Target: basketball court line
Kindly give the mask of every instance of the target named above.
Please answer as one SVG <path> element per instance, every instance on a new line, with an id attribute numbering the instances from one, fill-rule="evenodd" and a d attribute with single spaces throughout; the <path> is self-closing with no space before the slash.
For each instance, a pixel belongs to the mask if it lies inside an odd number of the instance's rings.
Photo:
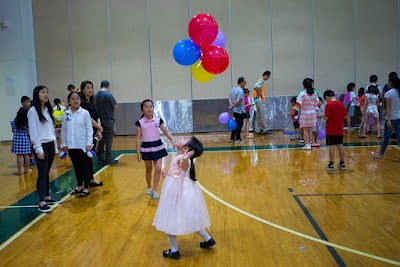
<path id="1" fill-rule="evenodd" d="M 324 244 L 324 245 L 333 247 L 349 252 L 380 261 L 391 264 L 395 265 L 400 266 L 400 262 L 399 262 L 378 256 L 360 251 L 343 246 L 333 243 L 329 242 L 307 235 L 301 233 L 279 225 L 263 219 L 256 216 L 240 209 L 221 199 L 213 194 L 197 181 L 197 183 L 202 190 L 211 197 L 219 202 L 224 205 L 242 214 L 254 219 L 258 221 L 276 228 L 289 233 L 305 238 L 318 243 Z"/>
<path id="2" fill-rule="evenodd" d="M 238 208 L 227 202 L 221 199 L 209 191 L 201 184 L 197 181 L 196 183 L 198 184 L 201 190 L 214 199 L 224 205 L 240 213 L 253 219 L 278 229 L 287 232 L 304 238 L 328 246 L 333 247 L 349 252 L 383 262 L 395 265 L 400 267 L 400 262 L 399 262 L 382 257 L 367 253 L 340 245 L 316 238 L 293 230 L 271 222 L 256 216 Z M 0 245 L 0 251 L 1 251 L 36 223 L 48 214 L 43 213 L 36 218 L 15 234 L 5 242 Z M 71 196 L 68 193 L 63 199 L 62 197 L 61 203 L 54 205 L 50 207 L 51 211 Z M 110 165 L 106 165 L 93 175 L 96 176 L 107 168 Z M 133 155 L 130 153 L 125 154 L 121 154 L 116 158 L 117 160 L 126 155 Z M 207 151 L 210 152 L 216 152 L 214 151 Z M 264 150 L 270 150 L 269 148 Z"/>

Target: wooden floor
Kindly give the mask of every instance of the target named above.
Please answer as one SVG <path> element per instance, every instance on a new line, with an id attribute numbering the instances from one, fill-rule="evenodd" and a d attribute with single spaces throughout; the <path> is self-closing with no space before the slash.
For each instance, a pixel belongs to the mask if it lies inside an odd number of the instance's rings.
<path id="1" fill-rule="evenodd" d="M 371 159 L 370 152 L 378 149 L 379 140 L 371 136 L 364 140 L 358 140 L 356 132 L 346 132 L 345 140 L 346 162 L 348 170 L 326 171 L 327 147 L 316 148 L 311 151 L 299 150 L 300 145 L 281 132 L 276 132 L 271 136 L 257 136 L 247 140 L 245 145 L 236 145 L 228 142 L 228 134 L 209 134 L 197 135 L 206 147 L 206 152 L 196 161 L 196 170 L 199 182 L 214 196 L 204 193 L 211 219 L 210 233 L 218 244 L 210 251 L 199 248 L 200 237 L 195 234 L 177 238 L 182 258 L 178 261 L 162 258 L 161 251 L 169 247 L 164 233 L 156 231 L 151 225 L 158 203 L 146 196 L 145 165 L 136 161 L 134 137 L 118 137 L 114 139 L 114 155 L 119 157 L 120 164 L 100 170 L 96 179 L 104 182 L 104 187 L 91 188 L 91 195 L 85 199 L 67 196 L 76 184 L 69 159 L 61 160 L 57 157 L 51 173 L 51 194 L 55 197 L 64 197 L 64 202 L 56 207 L 50 214 L 41 215 L 34 206 L 37 202 L 35 192 L 37 172 L 22 176 L 11 175 L 16 169 L 15 155 L 10 154 L 10 145 L 2 144 L 0 151 L 0 241 L 0 266 L 250 266 L 393 266 L 388 259 L 400 263 L 400 163 L 394 159 L 400 156 L 400 151 L 394 144 L 388 147 L 385 160 Z M 268 221 L 296 232 L 344 246 L 345 250 L 331 247 L 271 226 Z M 170 152 L 163 163 L 168 166 L 174 152 Z M 363 256 L 353 253 L 351 249 L 367 253 Z M 384 259 L 378 260 L 370 258 L 371 254 Z M 233 208 L 244 211 L 250 214 L 241 213 Z"/>

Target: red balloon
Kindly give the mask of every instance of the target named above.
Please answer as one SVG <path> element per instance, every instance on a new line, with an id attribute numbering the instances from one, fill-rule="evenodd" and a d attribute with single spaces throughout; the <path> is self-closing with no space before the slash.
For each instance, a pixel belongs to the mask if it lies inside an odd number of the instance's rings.
<path id="1" fill-rule="evenodd" d="M 218 32 L 218 26 L 216 21 L 211 15 L 207 14 L 198 14 L 193 17 L 189 23 L 188 28 L 188 32 L 191 39 L 196 45 L 205 48 L 211 45 L 212 42 L 216 39 Z"/>
<path id="2" fill-rule="evenodd" d="M 219 74 L 226 70 L 229 64 L 229 56 L 225 49 L 222 48 L 217 46 L 211 46 L 204 51 L 201 59 L 203 68 L 208 72 L 214 74 Z"/>

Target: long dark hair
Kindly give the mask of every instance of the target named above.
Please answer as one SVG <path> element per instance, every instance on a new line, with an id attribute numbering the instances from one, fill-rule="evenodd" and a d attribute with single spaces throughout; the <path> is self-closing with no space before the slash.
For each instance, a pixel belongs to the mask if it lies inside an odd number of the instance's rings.
<path id="1" fill-rule="evenodd" d="M 142 101 L 141 105 L 141 109 L 142 113 L 141 118 L 145 117 L 144 116 L 143 111 L 144 103 L 149 102 L 151 102 L 154 108 L 154 104 L 153 101 L 149 99 L 146 99 Z"/>
<path id="2" fill-rule="evenodd" d="M 32 99 L 33 105 L 39 117 L 39 120 L 42 122 L 40 123 L 44 123 L 47 121 L 43 114 L 40 100 L 39 96 L 39 92 L 43 89 L 47 89 L 48 91 L 48 88 L 43 85 L 39 85 L 35 87 L 33 93 L 33 101 Z M 54 122 L 53 111 L 50 101 L 48 101 L 45 103 L 45 107 L 47 107 L 49 114 L 52 120 L 52 124 Z"/>
<path id="3" fill-rule="evenodd" d="M 80 86 L 80 94 L 81 102 L 83 98 L 86 102 L 86 98 L 87 99 L 83 91 L 84 91 L 85 88 L 87 84 L 91 84 L 92 86 L 93 91 L 93 95 L 90 96 L 89 100 L 90 104 L 94 104 L 94 86 L 92 82 L 88 80 L 86 80 L 82 82 Z"/>
<path id="4" fill-rule="evenodd" d="M 193 163 L 194 158 L 196 158 L 202 155 L 203 151 L 203 146 L 201 142 L 195 137 L 193 136 L 189 142 L 184 146 L 187 147 L 189 151 L 194 151 L 194 153 L 192 157 L 190 159 L 190 172 L 189 170 L 190 178 L 194 181 L 196 181 L 195 166 L 194 161 Z"/>
<path id="5" fill-rule="evenodd" d="M 312 79 L 308 78 L 307 78 L 303 80 L 303 86 L 306 90 L 308 95 L 310 95 L 314 94 L 314 90 L 312 84 Z"/>
<path id="6" fill-rule="evenodd" d="M 28 110 L 25 109 L 21 107 L 17 113 L 17 114 L 14 120 L 14 124 L 16 129 L 19 130 L 26 130 L 28 127 L 28 118 L 27 116 Z"/>

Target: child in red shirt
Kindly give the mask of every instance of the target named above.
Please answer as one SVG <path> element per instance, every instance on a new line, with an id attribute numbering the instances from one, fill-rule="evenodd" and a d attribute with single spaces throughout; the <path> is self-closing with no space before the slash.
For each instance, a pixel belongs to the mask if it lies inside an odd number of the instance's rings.
<path id="1" fill-rule="evenodd" d="M 327 170 L 334 171 L 334 146 L 337 145 L 339 152 L 340 158 L 340 162 L 338 167 L 343 170 L 347 170 L 344 161 L 343 135 L 344 134 L 343 127 L 344 120 L 348 118 L 347 112 L 343 104 L 336 100 L 334 92 L 331 90 L 326 90 L 324 93 L 324 98 L 327 103 L 325 107 L 324 119 L 326 120 L 326 143 L 329 148 L 329 157 L 330 161 L 326 168 Z"/>

